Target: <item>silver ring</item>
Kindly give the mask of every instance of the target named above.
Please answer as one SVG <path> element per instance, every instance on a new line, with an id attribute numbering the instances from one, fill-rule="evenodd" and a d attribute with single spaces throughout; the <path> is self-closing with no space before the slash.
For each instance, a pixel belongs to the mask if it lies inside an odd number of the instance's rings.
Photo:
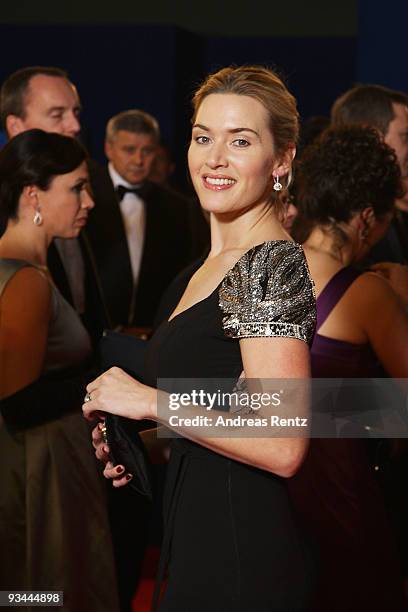
<path id="1" fill-rule="evenodd" d="M 90 393 L 86 393 L 84 400 L 85 403 L 90 401 L 92 400 L 91 395 Z"/>

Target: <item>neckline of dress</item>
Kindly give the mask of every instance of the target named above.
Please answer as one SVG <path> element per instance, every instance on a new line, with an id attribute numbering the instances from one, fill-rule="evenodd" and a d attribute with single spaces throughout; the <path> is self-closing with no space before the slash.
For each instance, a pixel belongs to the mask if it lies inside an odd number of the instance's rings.
<path id="1" fill-rule="evenodd" d="M 187 308 L 183 310 L 166 321 L 168 325 L 169 324 L 170 324 L 181 316 L 202 304 L 211 298 L 214 294 L 220 287 L 225 278 L 225 275 L 224 277 L 214 290 L 208 295 L 200 300 L 196 302 Z"/>
<path id="2" fill-rule="evenodd" d="M 49 272 L 48 267 L 48 266 L 31 262 L 27 260 L 18 258 L 2 257 L 0 257 L 0 260 L 8 262 L 13 262 L 23 263 L 27 266 L 35 267 L 36 268 L 44 272 Z"/>
<path id="3" fill-rule="evenodd" d="M 244 253 L 238 259 L 228 270 L 220 282 L 211 293 L 204 298 L 196 302 L 187 308 L 183 310 L 174 316 L 172 316 L 166 321 L 168 325 L 169 324 L 182 315 L 186 313 L 195 307 L 205 302 L 211 298 L 216 291 L 218 291 L 222 284 L 226 278 L 242 258 L 246 256 L 251 250 L 258 247 L 262 247 L 267 244 L 275 243 L 280 242 L 285 242 L 292 243 L 301 247 L 298 243 L 292 240 L 277 239 L 275 240 L 268 240 L 258 244 L 251 247 Z"/>

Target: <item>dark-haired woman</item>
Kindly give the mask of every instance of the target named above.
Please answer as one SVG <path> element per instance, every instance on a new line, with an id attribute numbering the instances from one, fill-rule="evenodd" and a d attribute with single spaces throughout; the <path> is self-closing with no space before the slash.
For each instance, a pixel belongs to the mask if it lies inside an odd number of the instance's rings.
<path id="1" fill-rule="evenodd" d="M 46 267 L 47 249 L 53 237 L 70 238 L 78 236 L 94 204 L 89 194 L 85 150 L 75 139 L 31 129 L 14 138 L 0 151 L 0 212 L 8 227 L 0 240 L 0 393 L 4 421 L 0 425 L 1 468 L 0 473 L 0 588 L 10 590 L 55 590 L 64 592 L 64 610 L 71 612 L 107 611 L 117 610 L 116 592 L 110 538 L 102 488 L 89 441 L 89 432 L 74 401 L 75 393 L 58 392 L 58 383 L 52 385 L 52 380 L 79 371 L 90 356 L 91 348 L 89 337 L 76 313 L 56 289 Z M 48 395 L 44 395 L 47 386 L 37 383 L 49 380 Z M 49 388 L 54 389 L 51 398 Z"/>
<path id="2" fill-rule="evenodd" d="M 401 191 L 399 171 L 393 151 L 382 142 L 377 132 L 369 128 L 352 127 L 326 131 L 318 142 L 305 151 L 297 178 L 297 201 L 300 211 L 298 221 L 307 231 L 307 238 L 303 244 L 317 292 L 317 328 L 311 351 L 313 377 L 327 378 L 371 378 L 387 376 L 405 378 L 408 374 L 408 321 L 402 304 L 386 280 L 372 272 L 360 273 L 353 267 L 384 234 L 392 217 L 394 203 Z M 402 592 L 402 582 L 382 497 L 374 477 L 364 439 L 339 439 L 312 439 L 307 458 L 298 473 L 290 482 L 292 496 L 308 527 L 319 542 L 322 556 L 322 574 L 311 610 L 318 612 L 406 610 Z"/>

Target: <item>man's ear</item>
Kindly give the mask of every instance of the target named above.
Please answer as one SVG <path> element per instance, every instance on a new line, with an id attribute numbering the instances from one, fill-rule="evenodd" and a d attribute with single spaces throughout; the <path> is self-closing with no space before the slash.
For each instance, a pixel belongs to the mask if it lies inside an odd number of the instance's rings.
<path id="1" fill-rule="evenodd" d="M 15 115 L 11 114 L 6 117 L 5 126 L 7 134 L 10 139 L 17 135 L 25 131 L 26 129 L 24 122 L 21 118 Z"/>
<path id="2" fill-rule="evenodd" d="M 107 140 L 105 140 L 104 147 L 105 154 L 109 161 L 111 161 L 111 152 L 112 144 Z"/>

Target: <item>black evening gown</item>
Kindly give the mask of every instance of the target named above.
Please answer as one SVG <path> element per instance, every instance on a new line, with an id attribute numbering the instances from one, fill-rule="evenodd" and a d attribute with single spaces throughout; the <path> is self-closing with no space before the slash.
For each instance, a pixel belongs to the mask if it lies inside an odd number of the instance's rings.
<path id="1" fill-rule="evenodd" d="M 164 502 L 165 533 L 161 563 L 168 561 L 168 579 L 160 604 L 160 612 L 279 612 L 293 612 L 305 609 L 310 580 L 310 556 L 302 535 L 298 528 L 287 493 L 285 479 L 220 455 L 180 436 L 173 441 Z M 275 335 L 293 337 L 310 341 L 314 327 L 314 292 L 301 247 L 289 241 L 271 241 L 255 247 L 244 255 L 211 295 L 167 322 L 162 323 L 151 340 L 146 366 L 148 382 L 155 386 L 158 378 L 173 378 L 173 389 L 188 390 L 182 378 L 197 379 L 238 378 L 243 369 L 238 337 Z"/>

